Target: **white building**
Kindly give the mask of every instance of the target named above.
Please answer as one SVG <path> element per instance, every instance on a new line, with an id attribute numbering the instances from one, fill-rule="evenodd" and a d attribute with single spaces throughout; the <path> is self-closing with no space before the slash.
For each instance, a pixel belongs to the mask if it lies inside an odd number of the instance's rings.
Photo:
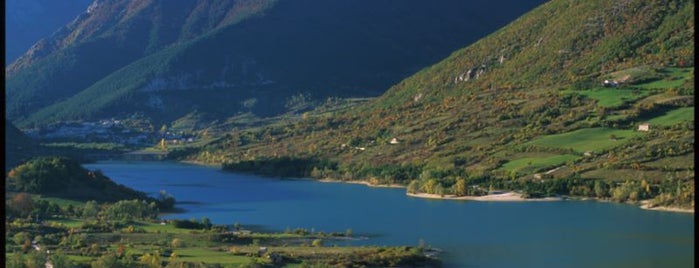
<path id="1" fill-rule="evenodd" d="M 638 126 L 638 131 L 642 131 L 647 132 L 650 130 L 650 124 L 648 123 L 643 123 Z"/>

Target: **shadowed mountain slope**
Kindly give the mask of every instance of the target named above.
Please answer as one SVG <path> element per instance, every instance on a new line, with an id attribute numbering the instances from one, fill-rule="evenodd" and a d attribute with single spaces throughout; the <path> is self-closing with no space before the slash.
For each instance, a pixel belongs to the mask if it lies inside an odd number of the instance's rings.
<path id="1" fill-rule="evenodd" d="M 455 49 L 478 39 L 535 6 L 537 2 L 506 1 L 495 4 L 448 0 L 427 4 L 422 1 L 269 1 L 257 0 L 235 1 L 179 1 L 175 4 L 159 0 L 143 1 L 112 0 L 95 2 L 87 12 L 50 38 L 41 41 L 7 69 L 8 117 L 19 125 L 42 124 L 63 120 L 89 119 L 142 113 L 160 122 L 170 122 L 193 111 L 212 114 L 219 118 L 250 111 L 263 116 L 285 112 L 288 99 L 301 94 L 320 100 L 330 96 L 377 96 L 390 86 L 425 66 L 433 63 Z"/>

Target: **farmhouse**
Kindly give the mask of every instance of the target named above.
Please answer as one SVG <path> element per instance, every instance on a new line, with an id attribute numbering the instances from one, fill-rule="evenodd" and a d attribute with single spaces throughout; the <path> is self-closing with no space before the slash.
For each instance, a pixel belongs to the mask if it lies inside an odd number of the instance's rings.
<path id="1" fill-rule="evenodd" d="M 643 123 L 638 126 L 638 131 L 642 131 L 647 132 L 650 130 L 650 124 L 648 123 Z"/>
<path id="2" fill-rule="evenodd" d="M 620 84 L 615 80 L 604 80 L 603 82 L 603 86 L 606 87 L 616 87 Z"/>

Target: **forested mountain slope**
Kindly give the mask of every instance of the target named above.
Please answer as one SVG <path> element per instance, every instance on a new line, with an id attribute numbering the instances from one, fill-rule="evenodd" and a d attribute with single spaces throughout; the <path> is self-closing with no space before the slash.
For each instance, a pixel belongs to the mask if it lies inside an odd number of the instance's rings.
<path id="1" fill-rule="evenodd" d="M 291 99 L 299 96 L 322 100 L 331 96 L 375 96 L 384 92 L 388 87 L 424 67 L 442 58 L 455 49 L 470 43 L 503 25 L 542 1 L 508 1 L 493 3 L 447 0 L 427 4 L 423 1 L 359 1 L 337 0 L 332 1 L 300 0 L 296 1 L 244 0 L 166 1 L 98 0 L 82 15 L 54 35 L 39 42 L 28 52 L 7 68 L 6 92 L 8 117 L 20 127 L 70 120 L 87 120 L 143 114 L 159 123 L 167 123 L 195 111 L 221 119 L 243 112 L 252 112 L 261 116 L 274 115 L 286 111 Z M 482 15 L 498 7 L 498 12 Z"/>
<path id="2" fill-rule="evenodd" d="M 654 197 L 661 203 L 675 202 L 693 206 L 694 112 L 694 1 L 549 1 L 487 37 L 398 83 L 377 100 L 343 113 L 314 113 L 296 122 L 249 131 L 237 131 L 203 148 L 172 154 L 210 162 L 224 162 L 227 169 L 279 175 L 362 179 L 380 183 L 411 183 L 409 191 L 446 194 L 465 194 L 465 185 L 517 189 L 533 195 L 567 194 L 627 200 L 636 200 Z"/>

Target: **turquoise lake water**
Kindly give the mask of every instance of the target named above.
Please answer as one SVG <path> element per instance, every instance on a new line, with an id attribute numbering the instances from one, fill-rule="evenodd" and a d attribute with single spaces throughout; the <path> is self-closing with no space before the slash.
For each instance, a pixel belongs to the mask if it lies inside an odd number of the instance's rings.
<path id="1" fill-rule="evenodd" d="M 356 184 L 324 183 L 307 180 L 288 180 L 224 172 L 216 168 L 169 162 L 101 162 L 84 166 L 89 169 L 98 169 L 118 183 L 155 195 L 162 189 L 170 193 L 178 200 L 176 206 L 186 212 L 167 215 L 166 218 L 199 219 L 207 217 L 217 224 L 239 224 L 283 232 L 287 228 L 305 228 L 316 231 L 343 232 L 349 228 L 356 235 L 364 235 L 370 239 L 351 242 L 341 241 L 326 244 L 417 245 L 421 239 L 428 245 L 444 250 L 440 257 L 446 267 L 694 267 L 694 214 L 648 211 L 629 205 L 589 201 L 523 202 L 493 202 L 430 200 L 407 197 L 404 189 L 374 188 Z"/>

